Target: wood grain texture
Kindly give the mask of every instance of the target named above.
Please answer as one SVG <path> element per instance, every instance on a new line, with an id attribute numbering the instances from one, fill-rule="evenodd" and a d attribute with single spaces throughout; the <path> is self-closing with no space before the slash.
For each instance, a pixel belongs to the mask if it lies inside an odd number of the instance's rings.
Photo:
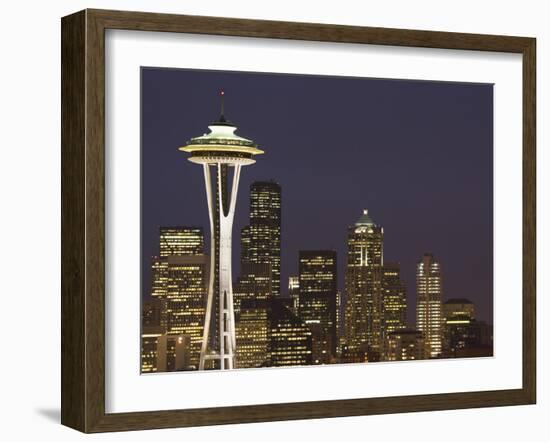
<path id="1" fill-rule="evenodd" d="M 488 51 L 513 52 L 521 53 L 530 39 L 523 37 L 517 37 L 399 29 L 290 22 L 209 17 L 120 11 L 88 10 L 94 18 L 101 21 L 106 29 L 123 29 L 134 30 L 235 36 L 333 42 L 419 47 Z"/>
<path id="2" fill-rule="evenodd" d="M 61 187 L 62 193 L 61 208 L 62 254 L 61 277 L 62 281 L 61 312 L 62 325 L 61 342 L 62 403 L 61 412 L 61 420 L 63 424 L 83 430 L 85 422 L 85 337 L 85 258 L 85 205 L 84 190 L 85 168 L 84 154 L 85 150 L 85 59 L 83 50 L 85 37 L 85 12 L 80 12 L 64 19 L 62 30 L 62 128 Z"/>
<path id="3" fill-rule="evenodd" d="M 533 38 L 297 23 L 98 10 L 85 10 L 62 19 L 62 405 L 62 423 L 84 432 L 114 431 L 347 416 L 527 404 L 534 403 L 536 396 L 535 305 L 536 279 L 535 230 L 536 226 L 535 127 L 535 42 Z M 335 42 L 522 53 L 523 59 L 523 388 L 510 390 L 279 404 L 111 414 L 105 414 L 105 224 L 105 83 L 105 29 L 118 29 Z"/>
<path id="4" fill-rule="evenodd" d="M 91 431 L 105 415 L 105 271 L 105 97 L 105 68 L 104 29 L 101 22 L 90 18 L 90 13 L 86 11 L 87 16 L 86 27 L 86 101 L 87 105 L 86 122 L 86 218 L 86 319 L 87 325 L 86 330 L 87 360 L 86 381 L 87 395 L 86 431 Z"/>
<path id="5" fill-rule="evenodd" d="M 523 50 L 523 388 L 530 399 L 531 404 L 536 402 L 536 43 L 535 39 L 531 39 Z"/>

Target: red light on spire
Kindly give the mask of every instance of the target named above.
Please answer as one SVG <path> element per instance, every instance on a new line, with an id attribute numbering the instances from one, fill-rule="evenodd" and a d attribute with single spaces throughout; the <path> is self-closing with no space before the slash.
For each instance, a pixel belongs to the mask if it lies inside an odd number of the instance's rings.
<path id="1" fill-rule="evenodd" d="M 220 91 L 221 105 L 221 112 L 220 119 L 223 120 L 225 119 L 224 114 L 224 106 L 225 92 L 222 88 Z"/>

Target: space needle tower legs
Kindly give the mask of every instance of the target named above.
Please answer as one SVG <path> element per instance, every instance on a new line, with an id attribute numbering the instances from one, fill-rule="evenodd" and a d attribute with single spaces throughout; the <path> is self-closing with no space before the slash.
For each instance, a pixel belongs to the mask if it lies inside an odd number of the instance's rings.
<path id="1" fill-rule="evenodd" d="M 218 269 L 219 280 L 218 287 L 214 287 L 215 283 L 215 271 L 210 274 L 205 322 L 199 369 L 204 369 L 206 359 L 220 359 L 220 369 L 232 369 L 235 365 L 235 351 L 236 343 L 233 304 L 231 260 L 232 229 L 241 167 L 240 163 L 233 165 L 233 174 L 232 187 L 230 196 L 224 191 L 227 187 L 227 183 L 222 181 L 228 179 L 223 169 L 229 167 L 219 162 L 213 165 L 203 164 L 210 223 L 211 233 L 211 269 Z M 212 315 L 218 312 L 218 333 L 219 353 L 208 353 Z M 215 183 L 212 182 L 211 168 L 216 170 Z M 217 298 L 218 308 L 214 308 L 215 298 Z M 216 192 L 212 191 L 213 183 L 216 187 Z M 226 197 L 230 201 L 227 205 Z"/>

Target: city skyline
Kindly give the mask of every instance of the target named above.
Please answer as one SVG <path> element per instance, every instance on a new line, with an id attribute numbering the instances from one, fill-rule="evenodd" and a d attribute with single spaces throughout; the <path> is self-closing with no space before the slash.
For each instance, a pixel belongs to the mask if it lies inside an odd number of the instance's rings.
<path id="1" fill-rule="evenodd" d="M 281 237 L 281 289 L 285 292 L 289 276 L 298 274 L 297 250 L 334 249 L 338 254 L 338 290 L 344 290 L 345 231 L 358 211 L 366 207 L 386 230 L 385 251 L 389 260 L 400 262 L 409 301 L 415 294 L 414 269 L 419 254 L 432 251 L 445 262 L 446 282 L 445 298 L 462 297 L 473 299 L 478 307 L 479 316 L 492 322 L 492 259 L 492 183 L 492 131 L 486 127 L 492 118 L 492 86 L 382 80 L 148 69 L 143 69 L 143 163 L 148 165 L 143 171 L 143 293 L 146 300 L 150 276 L 145 264 L 154 254 L 154 232 L 161 225 L 205 225 L 205 209 L 196 205 L 197 214 L 184 209 L 195 205 L 187 189 L 196 183 L 190 171 L 182 169 L 181 159 L 173 160 L 171 149 L 185 138 L 204 130 L 204 123 L 216 117 L 215 95 L 221 84 L 228 92 L 227 111 L 231 119 L 243 125 L 243 136 L 261 139 L 261 144 L 270 148 L 265 159 L 287 153 L 301 166 L 314 145 L 318 154 L 320 176 L 331 166 L 338 171 L 342 166 L 324 154 L 322 144 L 335 146 L 335 131 L 346 146 L 350 139 L 357 139 L 352 129 L 358 125 L 354 111 L 360 103 L 363 117 L 369 114 L 369 100 L 365 99 L 365 87 L 373 100 L 389 91 L 393 101 L 397 99 L 396 87 L 410 101 L 414 94 L 451 100 L 457 112 L 451 112 L 453 117 L 471 111 L 455 129 L 460 136 L 460 126 L 468 126 L 472 143 L 465 143 L 455 167 L 462 165 L 469 178 L 459 182 L 465 188 L 472 186 L 478 190 L 474 203 L 456 200 L 457 187 L 453 176 L 430 186 L 436 177 L 441 180 L 447 162 L 438 155 L 429 136 L 431 148 L 408 147 L 423 159 L 433 158 L 427 162 L 441 162 L 441 168 L 424 179 L 421 173 L 416 181 L 423 196 L 416 208 L 421 209 L 435 200 L 440 203 L 434 213 L 422 215 L 422 210 L 413 210 L 411 201 L 397 204 L 412 192 L 398 180 L 392 185 L 376 176 L 376 165 L 390 165 L 399 178 L 405 173 L 401 164 L 394 161 L 404 152 L 404 160 L 410 160 L 410 152 L 390 150 L 381 156 L 378 148 L 368 148 L 371 143 L 380 145 L 380 132 L 361 138 L 361 148 L 369 151 L 360 171 L 365 183 L 359 198 L 354 178 L 358 168 L 349 163 L 351 177 L 343 174 L 329 187 L 307 173 L 300 182 L 301 186 L 294 186 L 298 167 L 283 171 L 277 159 L 269 158 L 273 170 L 266 172 L 266 167 L 242 176 L 241 190 L 249 188 L 251 182 L 276 180 L 283 189 L 282 207 L 283 217 Z M 272 95 L 281 95 L 280 87 L 275 89 L 256 115 L 250 114 L 258 100 L 240 92 L 238 85 L 246 82 L 257 93 L 258 84 L 296 83 L 300 86 L 309 85 L 309 114 L 303 112 L 303 99 L 292 132 L 286 127 L 279 132 L 274 130 L 290 120 L 281 116 L 281 105 Z M 178 101 L 178 86 L 190 77 L 200 79 L 197 91 L 209 90 L 197 104 L 193 99 L 194 93 L 186 89 L 184 96 L 193 103 L 193 115 L 180 111 L 177 121 L 185 114 L 185 127 L 174 123 L 174 106 Z M 339 84 L 350 108 L 347 132 L 343 132 L 330 106 L 319 106 L 335 100 L 327 84 Z M 233 236 L 248 224 L 248 212 L 241 192 Z M 436 133 L 440 133 L 441 109 L 428 115 Z M 239 273 L 239 241 L 234 241 L 234 281 Z M 173 125 L 168 132 L 177 142 L 170 145 L 159 131 L 168 124 Z M 359 100 L 349 101 L 349 90 L 355 87 L 363 92 Z M 317 184 L 320 192 L 313 192 L 309 201 L 304 200 L 303 190 L 309 190 Z M 478 283 L 472 285 L 460 280 L 463 274 L 470 274 Z M 394 118 L 409 130 L 411 125 L 397 113 Z M 155 156 L 162 157 L 162 176 L 158 176 L 158 160 L 149 161 Z M 481 139 L 470 132 L 478 126 L 483 129 Z M 301 150 L 296 150 L 295 142 L 309 140 Z M 297 90 L 295 85 L 287 91 L 286 100 Z M 387 121 L 383 131 L 392 140 Z M 322 216 L 329 202 L 331 216 Z M 335 188 L 350 190 L 337 196 Z M 170 209 L 162 202 L 167 200 L 174 201 Z M 155 114 L 153 118 L 145 118 L 150 110 Z M 414 309 L 409 302 L 408 319 Z M 377 189 L 373 189 L 373 182 L 382 182 Z M 168 100 L 167 91 L 177 92 Z M 452 150 L 450 156 L 456 160 L 457 152 Z M 394 201 L 389 211 L 386 200 Z M 337 126 L 333 132 L 327 120 Z M 362 152 L 358 145 L 353 153 Z M 465 230 L 456 235 L 459 226 Z M 204 201 L 204 191 L 198 196 Z M 446 228 L 433 229 L 443 224 Z M 148 89 L 148 80 L 154 87 Z M 325 140 L 318 134 L 322 130 Z M 151 183 L 152 175 L 157 183 Z"/>
<path id="2" fill-rule="evenodd" d="M 289 287 L 298 288 L 298 306 L 291 292 L 286 296 L 272 294 L 271 262 L 260 263 L 259 272 L 250 273 L 248 266 L 244 266 L 246 290 L 236 297 L 236 360 L 227 369 L 411 360 L 459 357 L 484 357 L 492 355 L 493 325 L 478 320 L 474 303 L 464 298 L 452 298 L 443 302 L 441 265 L 431 253 L 425 253 L 417 262 L 416 322 L 412 325 L 404 320 L 404 288 L 398 262 L 383 263 L 383 228 L 375 224 L 365 210 L 349 230 L 346 282 L 349 292 L 345 308 L 345 333 L 340 333 L 336 323 L 342 293 L 336 288 L 337 270 L 337 253 L 330 250 L 299 250 L 299 276 L 289 278 Z M 198 365 L 201 330 L 210 314 L 205 314 L 210 259 L 205 253 L 203 228 L 180 226 L 160 228 L 158 234 L 160 256 L 152 259 L 154 275 L 152 288 L 153 302 L 145 302 L 142 311 L 142 372 L 196 370 Z M 255 247 L 249 235 L 240 237 L 247 249 Z M 281 199 L 277 198 L 263 208 L 278 207 Z M 273 250 L 267 250 L 266 256 L 273 256 Z M 209 365 L 206 369 L 221 368 Z"/>
<path id="3" fill-rule="evenodd" d="M 200 362 L 208 344 L 209 358 L 219 358 L 222 367 L 232 368 L 236 345 L 241 338 L 252 360 L 261 360 L 262 344 L 257 346 L 250 336 L 286 336 L 288 325 L 312 348 L 295 356 L 314 364 L 387 360 L 390 351 L 441 357 L 444 342 L 455 342 L 458 348 L 488 335 L 487 327 L 473 319 L 454 316 L 443 325 L 442 302 L 451 298 L 473 298 L 478 316 L 492 322 L 492 126 L 492 85 L 225 72 L 173 70 L 143 68 L 142 73 L 142 298 L 147 301 L 150 294 L 161 300 L 161 325 L 170 337 L 157 341 L 176 358 L 159 362 L 163 366 L 196 366 L 197 322 L 190 324 L 182 307 L 209 272 L 210 282 L 206 288 L 206 322 Z M 175 79 L 201 78 L 195 89 L 184 88 L 188 106 L 181 108 L 186 117 L 179 144 L 191 162 L 203 164 L 204 174 L 185 166 L 168 150 L 166 124 L 170 140 L 179 129 L 168 110 L 177 103 L 162 94 Z M 436 339 L 431 338 L 432 323 L 423 320 L 425 298 L 419 278 L 419 263 L 433 252 L 443 263 L 444 291 L 438 281 L 438 307 L 427 317 L 434 317 Z M 202 130 L 194 129 L 197 114 L 203 119 L 207 103 L 216 104 L 206 92 L 203 100 L 189 101 L 189 96 L 212 82 L 224 83 L 231 83 L 221 91 L 221 113 L 202 122 Z M 265 364 L 287 364 L 288 345 L 281 343 L 279 356 L 266 349 Z M 445 124 L 453 126 L 455 137 L 445 140 L 445 146 L 463 140 L 457 150 L 443 147 L 440 131 Z M 292 302 L 275 305 L 273 301 L 289 295 L 288 284 L 290 276 L 299 277 Z M 229 104 L 229 118 L 225 119 L 224 90 L 246 85 Z M 169 232 L 178 225 L 202 232 L 190 240 Z M 382 95 L 393 104 L 381 112 L 364 97 L 371 99 Z M 258 165 L 241 170 L 241 166 L 256 162 L 250 156 L 266 152 Z M 423 332 L 421 337 L 403 331 L 412 324 Z M 265 98 L 257 113 L 249 113 L 258 97 Z M 235 316 L 238 328 L 242 316 L 243 324 L 235 339 Z M 399 137 L 387 127 L 399 127 Z M 151 239 L 160 234 L 155 250 Z M 265 151 L 258 149 L 252 139 L 258 140 Z M 196 299 L 194 319 L 201 306 Z M 337 103 L 347 104 L 335 114 Z M 200 135 L 211 120 L 208 134 Z M 397 139 L 414 132 L 416 137 Z M 275 348 L 272 338 L 266 348 Z M 238 125 L 240 137 L 232 133 Z M 239 179 L 243 190 L 237 194 Z"/>

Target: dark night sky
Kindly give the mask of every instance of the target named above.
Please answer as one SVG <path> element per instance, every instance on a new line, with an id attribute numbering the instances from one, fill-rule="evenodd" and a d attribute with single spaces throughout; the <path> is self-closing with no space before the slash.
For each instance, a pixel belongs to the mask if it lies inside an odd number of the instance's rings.
<path id="1" fill-rule="evenodd" d="M 475 301 L 479 318 L 492 322 L 493 298 L 493 85 L 419 81 L 144 68 L 142 74 L 142 286 L 145 297 L 150 291 L 150 257 L 158 253 L 158 227 L 162 225 L 202 225 L 208 238 L 208 218 L 202 168 L 186 160 L 189 155 L 176 150 L 192 137 L 207 132 L 207 125 L 219 116 L 219 89 L 226 90 L 226 117 L 238 126 L 237 133 L 257 142 L 267 153 L 257 157 L 257 163 L 242 169 L 233 235 L 234 257 L 233 276 L 237 277 L 240 229 L 247 224 L 249 185 L 256 180 L 274 179 L 282 185 L 282 288 L 286 288 L 288 275 L 297 273 L 298 249 L 335 249 L 338 253 L 339 288 L 343 287 L 347 227 L 355 222 L 365 207 L 376 223 L 384 227 L 385 261 L 400 261 L 408 293 L 408 321 L 414 325 L 415 291 L 415 264 L 424 252 L 431 252 L 442 262 L 444 298 L 465 297 Z"/>

